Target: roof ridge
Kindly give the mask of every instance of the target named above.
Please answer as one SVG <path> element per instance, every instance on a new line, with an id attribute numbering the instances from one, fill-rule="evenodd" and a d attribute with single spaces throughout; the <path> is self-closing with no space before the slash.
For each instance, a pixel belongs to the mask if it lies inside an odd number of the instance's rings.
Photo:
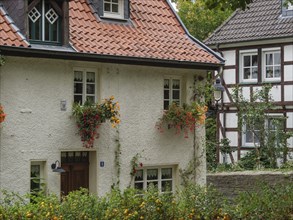
<path id="1" fill-rule="evenodd" d="M 24 42 L 25 43 L 30 47 L 31 46 L 29 42 L 27 41 L 25 37 L 21 32 L 19 28 L 18 28 L 13 20 L 8 14 L 8 13 L 0 1 L 0 10 L 2 13 L 8 24 L 15 32 Z"/>
<path id="2" fill-rule="evenodd" d="M 167 3 L 171 9 L 176 18 L 181 25 L 183 29 L 189 38 L 196 43 L 202 48 L 206 50 L 213 55 L 223 63 L 225 62 L 224 58 L 218 54 L 202 42 L 198 40 L 198 39 L 191 35 L 186 27 L 178 15 L 175 11 L 169 0 L 166 0 Z"/>

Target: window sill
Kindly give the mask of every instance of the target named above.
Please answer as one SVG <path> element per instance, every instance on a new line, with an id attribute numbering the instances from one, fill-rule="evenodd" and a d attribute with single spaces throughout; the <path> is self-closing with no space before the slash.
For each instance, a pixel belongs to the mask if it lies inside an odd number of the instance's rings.
<path id="1" fill-rule="evenodd" d="M 108 16 L 100 16 L 101 19 L 110 20 L 122 22 L 128 22 L 128 19 L 116 17 Z"/>

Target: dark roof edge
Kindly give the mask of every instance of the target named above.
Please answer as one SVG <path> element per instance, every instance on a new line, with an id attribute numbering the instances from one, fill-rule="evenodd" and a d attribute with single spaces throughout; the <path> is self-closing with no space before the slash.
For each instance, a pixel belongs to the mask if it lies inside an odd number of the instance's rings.
<path id="1" fill-rule="evenodd" d="M 119 56 L 98 54 L 88 53 L 72 52 L 64 51 L 50 51 L 41 49 L 27 48 L 21 47 L 1 46 L 0 44 L 0 51 L 2 55 L 11 56 L 32 57 L 43 58 L 60 59 L 73 60 L 95 62 L 99 62 L 112 63 L 134 65 L 141 65 L 163 67 L 168 67 L 181 68 L 194 69 L 217 70 L 222 66 L 222 64 L 208 63 L 202 63 L 191 61 L 166 60 L 162 59 L 150 58 L 132 57 L 126 56 Z"/>
<path id="2" fill-rule="evenodd" d="M 225 59 L 210 48 L 206 45 L 191 35 L 186 27 L 174 9 L 169 0 L 166 0 L 166 1 L 170 7 L 172 11 L 176 17 L 180 24 L 183 28 L 185 32 L 188 36 L 190 38 L 204 49 L 208 51 L 208 52 L 212 54 L 218 59 L 219 59 L 222 64 L 226 63 L 225 62 Z"/>

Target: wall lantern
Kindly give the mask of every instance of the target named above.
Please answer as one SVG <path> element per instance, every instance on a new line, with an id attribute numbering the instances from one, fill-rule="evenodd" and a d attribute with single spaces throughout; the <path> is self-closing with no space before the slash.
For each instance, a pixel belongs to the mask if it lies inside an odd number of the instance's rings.
<path id="1" fill-rule="evenodd" d="M 221 82 L 221 78 L 219 77 L 217 77 L 213 86 L 214 88 L 214 98 L 216 102 L 217 100 L 217 102 L 221 100 L 222 98 L 222 93 L 224 90 L 224 88 Z"/>
<path id="2" fill-rule="evenodd" d="M 54 172 L 61 173 L 66 172 L 62 167 L 61 169 L 60 163 L 57 159 L 55 162 L 56 163 L 51 164 L 52 171 Z"/>

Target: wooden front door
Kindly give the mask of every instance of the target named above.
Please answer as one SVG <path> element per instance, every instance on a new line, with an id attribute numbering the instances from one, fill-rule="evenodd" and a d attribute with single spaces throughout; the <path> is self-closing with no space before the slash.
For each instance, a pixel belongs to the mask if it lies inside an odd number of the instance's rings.
<path id="1" fill-rule="evenodd" d="M 83 152 L 77 151 L 79 152 L 62 152 L 61 157 L 61 162 L 62 168 L 67 172 L 61 173 L 61 189 L 62 195 L 67 195 L 69 192 L 80 189 L 81 187 L 84 188 L 89 189 L 89 152 Z"/>

